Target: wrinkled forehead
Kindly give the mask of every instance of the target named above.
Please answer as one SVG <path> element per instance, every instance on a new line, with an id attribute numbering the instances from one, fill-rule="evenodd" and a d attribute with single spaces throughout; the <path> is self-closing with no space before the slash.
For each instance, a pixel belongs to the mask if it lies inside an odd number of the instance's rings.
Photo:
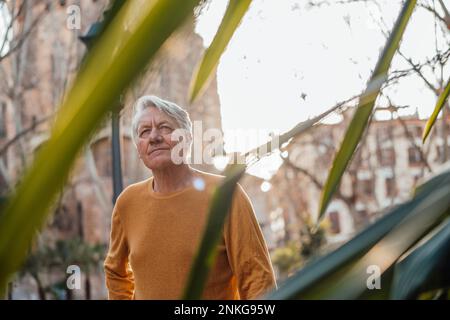
<path id="1" fill-rule="evenodd" d="M 138 111 L 137 116 L 137 126 L 138 128 L 143 125 L 158 125 L 162 123 L 166 123 L 171 125 L 177 127 L 179 126 L 177 122 L 174 118 L 162 111 L 155 107 L 148 107 Z"/>

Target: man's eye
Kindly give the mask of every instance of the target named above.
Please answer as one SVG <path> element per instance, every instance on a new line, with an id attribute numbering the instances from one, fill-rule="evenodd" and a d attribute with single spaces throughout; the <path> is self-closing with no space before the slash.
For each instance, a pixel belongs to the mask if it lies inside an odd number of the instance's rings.
<path id="1" fill-rule="evenodd" d="M 168 132 L 172 130 L 172 128 L 168 126 L 161 126 L 160 129 L 162 132 Z"/>
<path id="2" fill-rule="evenodd" d="M 147 134 L 152 130 L 146 129 L 142 131 L 141 130 L 140 136 L 142 136 Z"/>

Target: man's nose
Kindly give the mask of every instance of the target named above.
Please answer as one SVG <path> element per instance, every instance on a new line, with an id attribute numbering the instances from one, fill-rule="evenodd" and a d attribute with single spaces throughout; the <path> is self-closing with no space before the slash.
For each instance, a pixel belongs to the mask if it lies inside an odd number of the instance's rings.
<path id="1" fill-rule="evenodd" d="M 162 141 L 162 137 L 158 129 L 156 128 L 152 128 L 152 129 L 149 136 L 149 140 L 151 144 L 156 144 L 161 142 Z"/>

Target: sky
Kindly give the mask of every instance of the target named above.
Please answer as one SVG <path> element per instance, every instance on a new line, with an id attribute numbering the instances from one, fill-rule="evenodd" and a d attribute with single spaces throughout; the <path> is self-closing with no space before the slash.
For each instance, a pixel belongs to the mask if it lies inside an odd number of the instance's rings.
<path id="1" fill-rule="evenodd" d="M 364 89 L 386 40 L 381 30 L 391 30 L 400 10 L 401 2 L 394 0 L 378 1 L 379 6 L 370 1 L 350 4 L 336 4 L 334 0 L 320 7 L 309 7 L 306 1 L 282 0 L 254 0 L 223 55 L 217 69 L 218 93 L 220 98 L 223 128 L 225 132 L 225 147 L 227 151 L 244 151 L 256 146 L 259 141 L 251 143 L 243 138 L 246 130 L 259 130 L 263 132 L 284 132 L 296 124 L 322 112 L 339 102 L 359 93 Z M 434 56 L 437 49 L 442 50 L 448 47 L 440 27 L 436 28 L 434 16 L 423 8 L 414 12 L 405 32 L 401 46 L 402 52 L 418 63 Z M 415 75 L 401 80 L 394 89 L 386 91 L 395 104 L 410 107 L 402 110 L 401 114 L 411 114 L 417 110 L 422 118 L 429 117 L 437 100 L 434 93 L 425 86 L 423 81 Z M 196 31 L 203 38 L 205 47 L 209 45 L 219 25 L 227 4 L 228 0 L 213 0 L 197 20 Z M 248 172 L 267 179 L 273 174 L 281 163 L 279 156 L 273 155 Z M 392 63 L 392 69 L 405 69 L 411 67 L 401 56 L 395 56 Z M 380 98 L 376 105 L 387 106 L 387 100 Z M 326 121 L 335 123 L 340 117 L 332 116 Z M 431 80 L 435 80 L 430 70 L 424 70 Z M 448 67 L 444 72 L 444 80 L 450 74 Z M 443 1 L 450 8 L 450 0 Z M 438 41 L 433 36 L 437 31 Z M 231 132 L 238 128 L 241 132 Z M 381 112 L 378 117 L 384 117 Z"/>
<path id="2" fill-rule="evenodd" d="M 4 3 L 0 3 L 0 52 L 0 56 L 3 55 L 9 51 L 9 44 L 7 40 L 4 45 L 3 44 L 3 42 L 6 30 L 7 30 L 10 19 L 10 16 L 8 10 L 6 10 L 6 7 Z M 2 45 L 3 45 L 3 49 L 1 49 Z M 11 36 L 11 31 L 10 34 Z"/>

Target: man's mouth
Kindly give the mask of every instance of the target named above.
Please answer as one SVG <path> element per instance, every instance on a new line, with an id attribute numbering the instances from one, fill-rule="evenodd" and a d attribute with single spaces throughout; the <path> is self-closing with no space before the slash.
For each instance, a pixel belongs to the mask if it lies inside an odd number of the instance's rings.
<path id="1" fill-rule="evenodd" d="M 153 153 L 153 152 L 161 150 L 169 150 L 169 148 L 157 148 L 152 150 L 147 154 L 150 155 Z"/>

